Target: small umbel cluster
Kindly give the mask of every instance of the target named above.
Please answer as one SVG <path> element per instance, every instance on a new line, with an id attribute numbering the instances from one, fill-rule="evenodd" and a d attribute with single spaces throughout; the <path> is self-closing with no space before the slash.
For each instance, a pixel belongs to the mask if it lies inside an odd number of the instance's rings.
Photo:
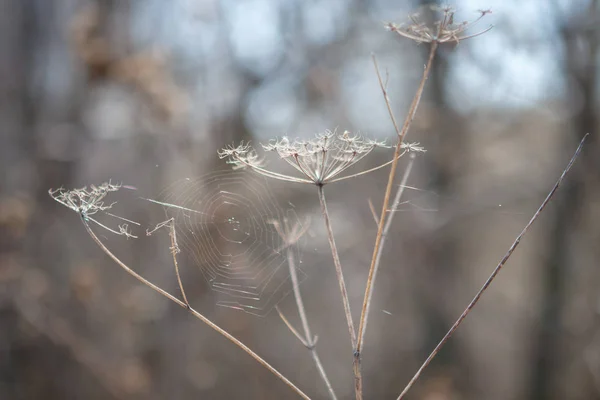
<path id="1" fill-rule="evenodd" d="M 286 137 L 275 139 L 262 146 L 264 151 L 276 153 L 283 160 L 293 167 L 299 174 L 298 176 L 282 174 L 264 168 L 264 161 L 249 144 L 242 143 L 238 146 L 229 146 L 219 151 L 218 155 L 236 168 L 248 168 L 264 176 L 290 182 L 314 184 L 319 186 L 361 175 L 371 172 L 389 165 L 389 161 L 376 167 L 349 175 L 340 176 L 347 170 L 368 155 L 376 148 L 390 148 L 384 142 L 365 138 L 360 135 L 344 131 L 341 135 L 331 131 L 326 131 L 316 135 L 312 140 L 291 140 Z M 409 151 L 425 151 L 417 144 L 405 144 L 402 155 Z"/>
<path id="2" fill-rule="evenodd" d="M 431 11 L 440 15 L 440 17 L 432 23 L 425 22 L 424 13 L 425 7 L 419 12 L 409 15 L 409 21 L 398 25 L 394 23 L 387 23 L 386 26 L 389 30 L 419 43 L 440 43 L 453 42 L 457 44 L 462 40 L 469 39 L 480 35 L 492 29 L 491 25 L 485 29 L 476 33 L 470 34 L 465 33 L 486 15 L 491 13 L 491 10 L 479 10 L 480 16 L 472 21 L 465 21 L 458 23 L 454 22 L 455 9 L 448 6 L 440 6 L 432 5 L 428 7 Z"/>
<path id="3" fill-rule="evenodd" d="M 128 223 L 124 223 L 118 226 L 118 230 L 111 228 L 95 219 L 91 216 L 101 212 L 114 218 L 138 225 L 139 223 L 117 216 L 108 212 L 116 203 L 105 204 L 104 199 L 109 193 L 118 191 L 123 187 L 119 184 L 114 184 L 109 181 L 98 186 L 92 185 L 89 188 L 85 187 L 69 190 L 62 188 L 56 189 L 49 189 L 49 195 L 56 201 L 66 207 L 76 212 L 86 223 L 90 221 L 103 228 L 117 235 L 122 235 L 128 238 L 137 238 L 130 232 Z"/>
<path id="4" fill-rule="evenodd" d="M 68 190 L 61 188 L 55 190 L 50 188 L 49 192 L 50 196 L 56 201 L 86 218 L 100 211 L 104 211 L 110 209 L 115 203 L 105 205 L 103 199 L 111 192 L 118 191 L 122 186 L 109 182 L 105 182 L 98 186 L 93 185 L 72 190 Z"/>

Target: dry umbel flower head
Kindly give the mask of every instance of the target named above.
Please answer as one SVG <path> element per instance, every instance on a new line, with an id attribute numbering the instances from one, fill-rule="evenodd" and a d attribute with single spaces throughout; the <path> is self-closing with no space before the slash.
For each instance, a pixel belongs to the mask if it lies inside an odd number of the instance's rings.
<path id="1" fill-rule="evenodd" d="M 472 21 L 465 21 L 458 23 L 454 23 L 455 9 L 448 6 L 442 6 L 432 5 L 424 7 L 418 12 L 409 15 L 409 21 L 398 25 L 394 23 L 387 23 L 386 26 L 389 30 L 419 43 L 430 43 L 434 42 L 439 43 L 454 42 L 457 44 L 462 40 L 469 39 L 480 35 L 492 29 L 492 25 L 485 29 L 476 33 L 470 34 L 465 33 L 486 15 L 491 13 L 491 10 L 479 10 L 480 16 Z M 435 13 L 440 15 L 438 19 L 431 23 L 426 22 L 425 13 L 428 8 Z"/>
<path id="2" fill-rule="evenodd" d="M 272 140 L 267 144 L 262 145 L 263 151 L 276 153 L 279 157 L 290 165 L 298 172 L 300 176 L 286 175 L 269 170 L 264 167 L 264 161 L 249 144 L 242 143 L 238 146 L 229 146 L 219 151 L 218 155 L 236 168 L 248 168 L 262 175 L 289 182 L 314 184 L 319 186 L 361 175 L 371 172 L 389 165 L 390 161 L 376 167 L 350 175 L 340 176 L 344 172 L 369 154 L 376 148 L 388 148 L 384 141 L 379 141 L 365 138 L 358 134 L 351 134 L 348 130 L 340 134 L 330 131 L 316 134 L 312 140 L 291 140 L 287 137 Z M 403 144 L 404 154 L 409 151 L 425 151 L 417 144 Z"/>
<path id="3" fill-rule="evenodd" d="M 130 231 L 127 222 L 118 226 L 118 230 L 109 227 L 95 219 L 91 216 L 100 212 L 110 216 L 137 225 L 141 224 L 118 216 L 108 212 L 116 203 L 105 204 L 104 199 L 109 193 L 117 191 L 121 189 L 121 184 L 114 184 L 109 181 L 98 186 L 92 185 L 85 187 L 69 190 L 62 188 L 48 190 L 49 194 L 54 200 L 79 214 L 84 221 L 90 221 L 107 230 L 115 234 L 128 237 L 137 238 Z"/>
<path id="4" fill-rule="evenodd" d="M 122 185 L 113 184 L 109 181 L 97 186 L 92 184 L 89 188 L 85 186 L 81 188 L 69 190 L 62 188 L 49 190 L 50 196 L 56 201 L 70 209 L 86 217 L 95 214 L 100 211 L 104 211 L 110 209 L 115 203 L 105 205 L 103 200 L 109 193 L 118 191 Z"/>

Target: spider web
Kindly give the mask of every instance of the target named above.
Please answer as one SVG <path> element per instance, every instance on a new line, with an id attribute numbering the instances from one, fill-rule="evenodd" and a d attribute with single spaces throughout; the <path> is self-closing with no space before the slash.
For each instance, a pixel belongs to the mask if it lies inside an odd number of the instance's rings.
<path id="1" fill-rule="evenodd" d="M 222 171 L 209 174 L 196 179 L 186 178 L 176 182 L 164 190 L 157 200 L 148 200 L 163 206 L 168 218 L 173 218 L 180 251 L 180 263 L 190 264 L 199 269 L 211 289 L 219 293 L 217 305 L 239 310 L 259 316 L 266 316 L 292 289 L 287 261 L 287 251 L 300 252 L 297 242 L 289 250 L 285 242 L 274 226 L 290 216 L 290 211 L 284 214 L 277 204 L 264 179 L 241 172 Z M 305 274 L 296 266 L 300 281 L 305 278 Z M 299 253 L 295 258 L 299 261 Z"/>

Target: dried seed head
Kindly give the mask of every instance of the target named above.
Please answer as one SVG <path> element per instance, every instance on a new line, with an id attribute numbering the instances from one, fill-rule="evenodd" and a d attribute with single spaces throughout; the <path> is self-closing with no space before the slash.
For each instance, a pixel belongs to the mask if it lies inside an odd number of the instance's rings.
<path id="1" fill-rule="evenodd" d="M 232 165 L 234 169 L 242 169 L 254 166 L 262 166 L 263 160 L 259 158 L 253 147 L 248 143 L 241 142 L 239 146 L 229 145 L 217 152 L 219 159 L 227 159 L 226 162 Z"/>
<path id="2" fill-rule="evenodd" d="M 109 181 L 104 183 L 99 186 L 91 185 L 90 188 L 84 187 L 77 189 L 68 190 L 61 188 L 55 190 L 51 189 L 49 191 L 50 196 L 56 201 L 76 212 L 85 216 L 93 215 L 98 212 L 110 209 L 114 204 L 105 205 L 103 199 L 111 192 L 118 191 L 122 185 L 113 184 Z"/>
<path id="3" fill-rule="evenodd" d="M 473 34 L 466 34 L 466 31 L 483 18 L 487 14 L 491 13 L 491 10 L 479 10 L 480 16 L 472 21 L 465 21 L 458 23 L 454 22 L 455 11 L 452 7 L 432 5 L 427 7 L 440 16 L 432 23 L 425 22 L 424 13 L 425 9 L 413 14 L 409 15 L 409 21 L 405 23 L 398 25 L 394 23 L 387 23 L 386 27 L 391 31 L 420 43 L 428 43 L 435 42 L 440 43 L 453 42 L 458 43 L 463 40 L 478 36 L 490 30 L 492 26 Z"/>
<path id="4" fill-rule="evenodd" d="M 237 167 L 249 168 L 263 175 L 282 180 L 300 183 L 310 183 L 318 185 L 322 185 L 373 171 L 387 165 L 387 163 L 373 169 L 342 177 L 339 176 L 378 147 L 386 147 L 385 142 L 367 139 L 357 134 L 352 134 L 346 131 L 341 134 L 329 131 L 316 134 L 311 140 L 291 140 L 286 137 L 271 140 L 268 144 L 261 145 L 264 151 L 275 153 L 298 172 L 300 176 L 285 175 L 265 169 L 252 147 L 243 144 L 237 147 L 232 146 L 225 148 L 218 152 L 220 158 L 227 158 L 228 162 Z"/>
<path id="5" fill-rule="evenodd" d="M 109 181 L 98 186 L 92 185 L 76 189 L 68 190 L 61 188 L 55 190 L 49 189 L 49 195 L 56 201 L 79 214 L 86 224 L 90 221 L 107 230 L 115 234 L 129 237 L 137 238 L 129 230 L 129 225 L 126 223 L 121 224 L 115 229 L 108 227 L 95 219 L 91 216 L 101 211 L 110 216 L 136 225 L 141 225 L 138 223 L 115 215 L 108 212 L 116 202 L 111 203 L 107 205 L 104 204 L 104 198 L 111 192 L 116 192 L 121 188 L 121 184 L 113 184 Z"/>

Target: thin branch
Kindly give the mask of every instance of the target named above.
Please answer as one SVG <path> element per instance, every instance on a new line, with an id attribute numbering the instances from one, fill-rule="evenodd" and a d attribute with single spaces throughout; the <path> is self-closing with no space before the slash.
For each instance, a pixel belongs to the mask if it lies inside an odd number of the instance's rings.
<path id="1" fill-rule="evenodd" d="M 275 308 L 280 317 L 284 323 L 292 333 L 307 349 L 311 349 L 312 345 L 306 341 L 298 331 L 285 316 L 279 308 L 278 306 L 275 306 Z"/>
<path id="2" fill-rule="evenodd" d="M 404 150 L 404 151 L 400 153 L 396 156 L 394 160 L 391 160 L 380 165 L 357 173 L 345 176 L 330 180 L 329 180 L 324 183 L 332 183 L 342 181 L 348 179 L 353 178 L 370 173 L 385 167 L 395 162 L 397 162 L 397 159 L 401 158 L 408 150 Z"/>
<path id="3" fill-rule="evenodd" d="M 330 396 L 333 400 L 337 400 L 337 398 L 329 381 L 323 366 L 321 362 L 315 347 L 317 338 L 315 337 L 313 340 L 313 348 L 311 352 L 312 357 L 319 372 L 323 379 L 324 379 L 328 389 Z"/>
<path id="4" fill-rule="evenodd" d="M 582 150 L 585 141 L 589 133 L 587 133 L 583 138 L 573 156 L 557 181 L 545 199 L 524 228 L 514 241 L 504 256 L 495 268 L 489 277 L 468 305 L 463 312 L 420 367 L 399 396 L 397 400 L 401 400 L 420 376 L 423 371 L 437 354 L 457 329 L 473 308 L 490 285 L 502 268 L 511 256 L 523 237 L 545 208 L 552 198 Z"/>
<path id="5" fill-rule="evenodd" d="M 128 273 L 140 282 L 154 290 L 175 303 L 181 307 L 186 309 L 197 318 L 222 335 L 239 347 L 272 373 L 298 394 L 302 399 L 311 400 L 308 396 L 283 375 L 277 370 L 248 347 L 236 338 L 184 302 L 144 278 L 125 264 L 108 249 L 96 235 L 91 228 L 84 214 L 80 212 L 80 217 L 89 235 L 106 254 L 122 268 Z"/>
<path id="6" fill-rule="evenodd" d="M 313 347 L 313 341 L 302 297 L 300 292 L 299 285 L 294 256 L 293 255 L 293 250 L 290 246 L 286 250 L 291 280 L 292 282 L 294 295 L 298 310 L 305 336 L 307 342 L 309 347 Z"/>
<path id="7" fill-rule="evenodd" d="M 400 200 L 406 187 L 407 182 L 409 177 L 416 157 L 415 154 L 411 154 L 409 162 L 405 170 L 399 186 L 392 204 L 392 210 L 397 209 L 400 204 Z M 381 257 L 387 236 L 393 220 L 395 213 L 391 213 L 387 219 L 382 233 L 381 242 L 376 258 L 373 274 L 373 282 L 376 278 L 377 274 L 379 268 Z M 366 327 L 370 310 L 372 295 L 373 291 L 370 291 L 366 300 L 366 309 L 364 317 L 364 327 Z M 361 343 L 364 343 L 364 335 L 365 329 L 360 332 L 363 336 L 359 339 Z"/>
<path id="8" fill-rule="evenodd" d="M 353 349 L 355 352 L 357 338 L 352 318 L 348 296 L 338 251 L 335 242 L 324 193 L 324 186 L 320 185 L 317 186 L 321 209 L 324 218 L 327 231 L 328 239 L 331 249 L 342 299 L 349 332 Z M 355 374 L 355 391 L 357 400 L 362 400 L 362 378 L 360 374 L 360 369 L 354 368 Z"/>
<path id="9" fill-rule="evenodd" d="M 316 349 L 316 345 L 318 337 L 312 335 L 300 290 L 296 264 L 292 247 L 308 229 L 309 225 L 308 220 L 303 224 L 295 223 L 290 227 L 289 221 L 284 218 L 283 224 L 276 220 L 270 221 L 279 235 L 284 240 L 284 245 L 279 251 L 286 250 L 287 259 L 294 296 L 304 332 L 304 337 L 299 333 L 281 311 L 278 306 L 275 307 L 281 319 L 294 335 L 310 352 L 318 371 L 326 386 L 332 400 L 337 400 L 336 394 L 322 365 Z"/>
<path id="10" fill-rule="evenodd" d="M 391 106 L 387 91 L 383 83 L 377 62 L 374 55 L 373 60 L 377 76 L 391 120 L 398 136 L 395 152 L 389 175 L 378 226 L 378 230 L 375 242 L 362 308 L 358 332 L 358 338 L 355 355 L 358 360 L 356 363 L 360 368 L 360 355 L 363 345 L 364 332 L 366 327 L 366 317 L 368 310 L 368 302 L 371 297 L 374 286 L 374 279 L 377 257 L 381 244 L 388 209 L 397 166 L 397 155 L 401 153 L 402 144 L 414 118 L 427 80 L 431 70 L 438 43 L 434 41 L 431 43 L 428 60 L 425 66 L 423 74 L 401 130 L 399 128 Z"/>
<path id="11" fill-rule="evenodd" d="M 304 305 L 301 295 L 299 285 L 296 269 L 296 266 L 292 248 L 288 245 L 287 252 L 288 262 L 293 288 L 294 295 L 305 335 L 305 339 L 306 347 L 311 351 L 311 355 L 320 374 L 328 390 L 330 397 L 334 400 L 338 400 L 329 379 L 320 361 L 316 348 L 316 337 L 312 336 L 308 322 Z"/>
<path id="12" fill-rule="evenodd" d="M 90 221 L 94 223 L 108 231 L 114 234 L 119 235 L 125 236 L 128 238 L 136 238 L 138 237 L 130 233 L 128 229 L 128 225 L 126 224 L 119 225 L 119 231 L 117 231 L 101 223 L 92 217 L 88 215 L 87 218 Z"/>
<path id="13" fill-rule="evenodd" d="M 492 26 L 491 24 L 490 26 L 482 31 L 472 34 L 459 38 L 459 40 L 465 40 L 473 38 L 484 34 L 488 32 L 495 27 L 493 25 Z"/>
<path id="14" fill-rule="evenodd" d="M 368 202 L 369 208 L 371 212 L 375 224 L 377 225 L 379 221 L 379 218 L 373 204 L 372 200 L 369 197 Z"/>
<path id="15" fill-rule="evenodd" d="M 234 158 L 242 165 L 264 176 L 285 181 L 297 183 L 304 183 L 313 184 L 313 181 L 301 178 L 293 177 L 286 175 L 274 172 L 261 167 L 256 164 L 250 163 L 242 158 L 238 156 L 239 157 Z"/>
<path id="16" fill-rule="evenodd" d="M 328 239 L 331 249 L 341 294 L 350 335 L 353 348 L 356 346 L 356 334 L 351 314 L 348 296 L 338 251 L 336 246 L 326 201 L 323 186 L 318 186 L 317 185 L 322 214 L 324 218 L 327 231 Z"/>
<path id="17" fill-rule="evenodd" d="M 182 295 L 183 300 L 187 307 L 190 307 L 182 282 L 179 270 L 178 262 L 176 256 L 180 251 L 179 247 L 177 243 L 176 232 L 174 222 L 174 217 L 168 220 L 158 224 L 153 230 L 145 232 L 149 236 L 159 229 L 163 227 L 169 227 L 169 234 L 171 242 L 171 246 L 170 248 L 173 259 L 177 281 Z"/>

